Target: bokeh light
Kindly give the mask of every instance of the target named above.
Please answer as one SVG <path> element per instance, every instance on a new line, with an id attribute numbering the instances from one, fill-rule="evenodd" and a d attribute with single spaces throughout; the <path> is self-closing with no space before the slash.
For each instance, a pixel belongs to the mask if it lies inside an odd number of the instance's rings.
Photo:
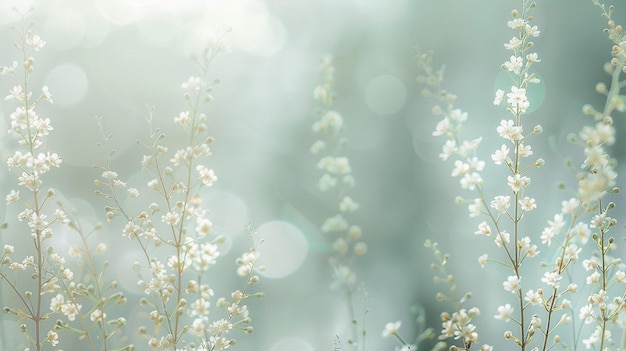
<path id="1" fill-rule="evenodd" d="M 296 227 L 288 222 L 280 221 L 272 221 L 262 225 L 257 229 L 258 237 L 264 241 L 262 248 L 262 254 L 258 261 L 259 264 L 266 266 L 266 271 L 262 272 L 262 275 L 269 278 L 280 278 L 285 277 L 295 272 L 302 264 L 307 256 L 308 248 L 307 242 L 302 232 Z"/>
<path id="2" fill-rule="evenodd" d="M 53 98 L 56 104 L 62 106 L 67 106 L 75 104 L 81 101 L 86 95 L 88 91 L 89 84 L 87 76 L 85 72 L 78 64 L 72 63 L 65 63 L 52 68 L 47 76 L 46 81 L 48 86 L 53 93 Z"/>
<path id="3" fill-rule="evenodd" d="M 392 75 L 380 75 L 369 81 L 365 88 L 364 97 L 365 102 L 371 110 L 380 115 L 391 115 L 395 113 L 403 107 L 406 101 L 407 96 L 405 87 L 401 80 Z"/>

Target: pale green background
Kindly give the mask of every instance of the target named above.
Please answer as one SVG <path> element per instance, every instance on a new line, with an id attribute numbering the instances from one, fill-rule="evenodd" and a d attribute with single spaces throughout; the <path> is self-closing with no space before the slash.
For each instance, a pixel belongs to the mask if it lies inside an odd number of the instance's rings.
<path id="1" fill-rule="evenodd" d="M 172 117 L 185 108 L 179 85 L 197 71 L 187 56 L 204 45 L 192 33 L 232 27 L 226 38 L 232 50 L 216 59 L 210 76 L 222 80 L 214 89 L 214 102 L 207 110 L 211 133 L 215 138 L 212 161 L 219 178 L 214 199 L 216 218 L 226 233 L 237 237 L 237 248 L 247 246 L 243 229 L 248 220 L 255 228 L 277 219 L 293 224 L 303 233 L 309 249 L 305 260 L 296 272 L 281 279 L 265 278 L 259 286 L 268 296 L 250 305 L 255 334 L 239 338 L 240 350 L 331 350 L 335 334 L 345 338 L 346 321 L 341 293 L 329 290 L 329 269 L 324 263 L 326 248 L 316 228 L 329 213 L 328 202 L 315 188 L 319 174 L 308 146 L 315 140 L 311 130 L 314 104 L 312 97 L 321 55 L 335 55 L 337 86 L 336 108 L 344 116 L 349 155 L 357 184 L 352 197 L 362 205 L 355 220 L 363 228 L 370 252 L 358 261 L 358 274 L 369 291 L 367 326 L 369 350 L 392 350 L 396 343 L 379 337 L 385 322 L 403 319 L 402 334 L 409 340 L 415 337 L 410 305 L 425 304 L 429 323 L 439 331 L 438 314 L 445 305 L 436 304 L 429 266 L 432 256 L 422 245 L 426 237 L 440 242 L 443 250 L 453 253 L 452 267 L 464 289 L 474 290 L 478 302 L 509 303 L 512 296 L 501 294 L 501 280 L 509 273 L 498 269 L 480 270 L 476 260 L 492 243 L 473 236 L 477 220 L 468 220 L 465 207 L 452 204 L 456 195 L 464 194 L 449 176 L 451 166 L 437 159 L 442 141 L 429 135 L 438 119 L 430 115 L 431 102 L 421 97 L 416 80 L 413 44 L 436 51 L 436 64 L 447 64 L 445 87 L 459 96 L 458 106 L 469 113 L 468 136 L 484 136 L 481 157 L 487 161 L 493 149 L 501 143 L 494 130 L 505 111 L 492 105 L 494 86 L 501 64 L 511 55 L 502 46 L 514 34 L 506 25 L 510 12 L 521 1 L 451 0 L 223 0 L 198 1 L 114 0 L 35 1 L 35 31 L 49 43 L 37 56 L 34 84 L 48 84 L 57 103 L 40 109 L 40 114 L 50 117 L 55 128 L 47 146 L 64 157 L 64 166 L 55 172 L 61 193 L 68 199 L 84 198 L 80 209 L 88 221 L 102 220 L 101 203 L 93 198 L 94 163 L 103 163 L 103 155 L 95 146 L 101 140 L 94 117 L 101 116 L 119 153 L 114 165 L 142 186 L 142 174 L 136 175 L 140 153 L 134 140 L 147 137 L 145 104 L 156 105 L 156 121 L 174 137 L 178 131 L 170 129 Z M 564 156 L 580 157 L 580 149 L 569 146 L 564 138 L 588 121 L 580 112 L 585 102 L 600 107 L 603 101 L 593 90 L 597 81 L 608 81 L 601 68 L 610 57 L 611 43 L 602 32 L 606 22 L 589 0 L 541 1 L 533 14 L 542 33 L 534 42 L 542 62 L 535 67 L 545 82 L 546 96 L 541 108 L 528 116 L 529 128 L 541 122 L 546 132 L 531 143 L 547 164 L 542 176 L 535 172 L 530 191 L 543 201 L 529 219 L 535 238 L 568 194 L 556 191 L 556 181 L 571 182 L 573 175 L 561 169 Z M 17 57 L 10 47 L 15 34 L 7 27 L 14 17 L 8 9 L 17 3 L 22 9 L 28 1 L 0 1 L 0 64 L 7 65 Z M 481 340 L 500 346 L 503 325 L 494 326 L 495 303 L 483 308 L 483 330 L 494 330 Z M 484 178 L 495 186 L 492 196 L 506 183 L 500 172 Z M 104 241 L 114 246 L 121 241 L 117 226 L 111 226 Z M 2 171 L 3 193 L 11 188 L 14 176 Z M 6 122 L 13 107 L 3 102 L 0 112 Z M 0 89 L 7 92 L 13 82 L 3 76 Z M 626 5 L 620 4 L 615 17 L 626 18 Z M 617 143 L 614 155 L 623 157 L 625 145 Z M 233 261 L 237 252 L 231 252 L 224 261 L 226 267 Z M 621 116 L 616 116 L 618 134 L 624 130 Z M 1 240 L 17 240 L 17 233 L 9 233 Z M 125 269 L 118 267 L 119 280 L 124 280 Z M 298 338 L 289 347 L 282 338 Z M 291 251 L 289 245 L 278 246 L 277 250 Z"/>

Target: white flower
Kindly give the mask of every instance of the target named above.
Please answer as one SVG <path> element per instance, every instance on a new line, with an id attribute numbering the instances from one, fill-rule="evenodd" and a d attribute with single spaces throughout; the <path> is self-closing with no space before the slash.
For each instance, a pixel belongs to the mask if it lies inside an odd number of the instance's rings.
<path id="1" fill-rule="evenodd" d="M 196 169 L 199 174 L 201 180 L 204 185 L 208 186 L 212 186 L 214 182 L 218 179 L 213 170 L 214 169 L 209 169 L 206 167 L 202 165 L 197 165 Z"/>
<path id="2" fill-rule="evenodd" d="M 581 319 L 583 319 L 586 324 L 592 323 L 593 319 L 593 307 L 590 303 L 580 308 L 579 317 Z"/>
<path id="3" fill-rule="evenodd" d="M 41 91 L 42 89 L 42 97 L 47 101 L 50 103 L 53 103 L 53 100 L 50 92 L 48 86 L 42 86 Z"/>
<path id="4" fill-rule="evenodd" d="M 471 190 L 475 190 L 476 186 L 482 184 L 482 179 L 479 173 L 475 172 L 470 172 L 472 173 L 466 173 L 463 178 L 460 179 L 461 188 Z"/>
<path id="5" fill-rule="evenodd" d="M 542 61 L 538 59 L 538 57 L 537 53 L 531 53 L 527 55 L 526 58 L 528 62 L 540 62 Z"/>
<path id="6" fill-rule="evenodd" d="M 11 190 L 6 196 L 5 198 L 6 204 L 10 204 L 19 201 L 20 197 L 19 191 L 13 190 Z"/>
<path id="7" fill-rule="evenodd" d="M 102 321 L 106 318 L 106 313 L 99 309 L 97 309 L 93 311 L 90 316 L 90 320 L 93 322 L 97 322 Z"/>
<path id="8" fill-rule="evenodd" d="M 503 144 L 500 149 L 495 151 L 491 156 L 491 157 L 495 164 L 499 165 L 503 163 L 506 163 L 508 159 L 509 148 L 505 145 Z"/>
<path id="9" fill-rule="evenodd" d="M 533 290 L 528 290 L 525 296 L 525 300 L 531 304 L 534 305 L 538 305 L 542 303 L 542 299 L 540 294 L 537 292 Z"/>
<path id="10" fill-rule="evenodd" d="M 444 162 L 458 150 L 458 147 L 454 139 L 447 139 L 445 143 L 442 148 L 442 152 L 438 155 Z"/>
<path id="11" fill-rule="evenodd" d="M 480 215 L 482 208 L 482 200 L 479 198 L 475 198 L 473 202 L 468 205 L 469 216 L 472 217 L 476 217 Z"/>
<path id="12" fill-rule="evenodd" d="M 5 244 L 4 247 L 4 254 L 13 254 L 15 250 L 14 246 L 9 244 Z"/>
<path id="13" fill-rule="evenodd" d="M 326 148 L 326 143 L 322 140 L 318 140 L 311 146 L 310 150 L 312 154 L 316 154 L 320 152 Z"/>
<path id="14" fill-rule="evenodd" d="M 321 228 L 323 232 L 327 232 L 338 231 L 346 230 L 348 227 L 348 223 L 339 213 L 338 215 L 331 217 L 327 218 L 323 224 Z"/>
<path id="15" fill-rule="evenodd" d="M 562 277 L 559 273 L 555 272 L 546 272 L 542 278 L 541 277 L 541 281 L 555 288 L 559 288 L 559 283 L 558 283 L 562 278 Z"/>
<path id="16" fill-rule="evenodd" d="M 515 86 L 511 86 L 511 92 L 507 94 L 507 101 L 513 109 L 523 113 L 530 105 L 526 95 L 526 88 L 519 88 Z"/>
<path id="17" fill-rule="evenodd" d="M 392 335 L 397 335 L 398 329 L 399 329 L 401 325 L 401 321 L 395 321 L 397 322 L 392 322 L 386 323 L 385 327 L 382 333 L 383 338 L 384 337 L 388 337 Z"/>
<path id="18" fill-rule="evenodd" d="M 520 288 L 520 286 L 521 278 L 516 276 L 508 276 L 506 281 L 502 283 L 505 290 L 513 293 L 517 293 L 517 292 Z"/>
<path id="19" fill-rule="evenodd" d="M 518 155 L 521 157 L 528 157 L 532 155 L 533 155 L 532 147 L 529 145 L 520 144 L 518 150 Z"/>
<path id="20" fill-rule="evenodd" d="M 521 205 L 522 210 L 526 211 L 530 211 L 536 208 L 537 207 L 536 202 L 534 198 L 530 198 L 526 196 L 520 200 L 519 201 L 520 207 Z"/>
<path id="21" fill-rule="evenodd" d="M 341 201 L 339 205 L 339 208 L 341 212 L 353 212 L 357 210 L 358 209 L 360 205 L 353 200 L 348 196 L 345 196 Z"/>
<path id="22" fill-rule="evenodd" d="M 512 306 L 510 304 L 506 304 L 498 307 L 498 313 L 499 314 L 495 315 L 495 318 L 500 320 L 509 321 L 511 317 L 513 310 Z"/>
<path id="23" fill-rule="evenodd" d="M 192 76 L 185 82 L 181 84 L 181 88 L 197 94 L 201 92 L 206 86 L 206 85 L 201 78 Z"/>
<path id="24" fill-rule="evenodd" d="M 515 73 L 515 74 L 519 74 L 523 64 L 523 60 L 522 57 L 511 56 L 509 61 L 505 62 L 503 65 L 504 68 Z"/>
<path id="25" fill-rule="evenodd" d="M 510 234 L 507 232 L 503 230 L 495 236 L 495 240 L 494 240 L 497 246 L 500 247 L 504 246 L 510 242 Z"/>
<path id="26" fill-rule="evenodd" d="M 166 214 L 162 216 L 162 221 L 167 224 L 171 226 L 175 226 L 179 221 L 180 220 L 180 216 L 178 213 L 174 212 L 167 212 Z"/>
<path id="27" fill-rule="evenodd" d="M 570 198 L 569 200 L 565 200 L 561 202 L 561 212 L 564 214 L 572 213 L 577 209 L 580 204 L 580 201 L 576 198 Z"/>
<path id="28" fill-rule="evenodd" d="M 547 244 L 549 247 L 554 236 L 554 230 L 550 227 L 545 227 L 540 236 L 540 238 L 542 242 L 542 244 Z"/>
<path id="29" fill-rule="evenodd" d="M 532 26 L 532 27 L 528 24 L 526 23 L 524 27 L 527 35 L 530 36 L 535 37 L 539 36 L 540 32 L 537 26 Z"/>
<path id="30" fill-rule="evenodd" d="M 454 164 L 455 167 L 453 169 L 450 176 L 454 177 L 465 174 L 470 170 L 470 165 L 460 160 L 456 160 Z"/>
<path id="31" fill-rule="evenodd" d="M 58 335 L 55 331 L 51 330 L 47 333 L 46 341 L 48 341 L 52 346 L 56 346 L 59 342 L 58 339 Z"/>
<path id="32" fill-rule="evenodd" d="M 451 125 L 450 120 L 448 117 L 444 117 L 441 121 L 438 122 L 436 126 L 434 131 L 432 133 L 433 136 L 438 136 L 445 135 L 449 134 L 451 129 L 452 129 L 452 123 Z"/>
<path id="33" fill-rule="evenodd" d="M 46 41 L 42 40 L 40 36 L 38 35 L 31 35 L 33 36 L 29 36 L 26 40 L 26 44 L 31 46 L 35 51 L 39 51 L 46 43 Z"/>
<path id="34" fill-rule="evenodd" d="M 499 135 L 505 139 L 513 141 L 521 140 L 523 136 L 522 132 L 523 132 L 522 126 L 516 126 L 514 120 L 502 120 L 499 126 L 496 128 Z"/>
<path id="35" fill-rule="evenodd" d="M 336 178 L 335 178 L 327 173 L 323 174 L 318 182 L 318 188 L 322 191 L 326 191 L 336 186 L 337 182 Z"/>
<path id="36" fill-rule="evenodd" d="M 499 89 L 496 92 L 495 98 L 494 99 L 493 104 L 497 106 L 498 105 L 500 105 L 503 99 L 504 95 L 505 92 L 503 90 Z"/>
<path id="37" fill-rule="evenodd" d="M 507 26 L 512 29 L 519 29 L 523 28 L 526 24 L 527 22 L 525 19 L 521 18 L 516 18 L 512 20 L 507 22 Z"/>
<path id="38" fill-rule="evenodd" d="M 507 182 L 512 191 L 516 194 L 523 188 L 525 188 L 530 182 L 530 178 L 526 177 L 527 176 L 522 176 L 518 173 L 517 173 L 513 176 L 508 176 L 507 178 Z"/>
<path id="39" fill-rule="evenodd" d="M 75 319 L 78 315 L 79 314 L 82 307 L 80 304 L 72 303 L 74 302 L 67 302 L 62 304 L 61 307 L 61 311 L 63 314 L 67 316 L 68 320 L 72 321 L 76 320 Z"/>
<path id="40" fill-rule="evenodd" d="M 478 259 L 479 264 L 484 268 L 486 263 L 488 262 L 488 254 L 482 254 Z"/>
<path id="41" fill-rule="evenodd" d="M 522 42 L 518 37 L 514 37 L 510 39 L 508 43 L 505 43 L 504 46 L 507 50 L 515 50 L 519 48 L 522 43 Z"/>
<path id="42" fill-rule="evenodd" d="M 510 196 L 504 196 L 501 195 L 494 197 L 490 204 L 490 207 L 493 208 L 502 213 L 506 211 L 510 206 Z"/>
<path id="43" fill-rule="evenodd" d="M 139 192 L 138 189 L 134 188 L 129 188 L 127 189 L 129 198 L 133 199 L 138 197 L 139 196 Z"/>
<path id="44" fill-rule="evenodd" d="M 469 165 L 470 169 L 474 170 L 479 172 L 483 170 L 485 165 L 485 162 L 480 160 L 476 157 L 471 157 L 473 158 L 468 158 L 467 161 Z"/>
<path id="45" fill-rule="evenodd" d="M 174 122 L 177 123 L 184 125 L 185 124 L 190 120 L 190 112 L 188 111 L 183 111 L 185 112 L 180 112 L 180 114 L 179 115 L 174 117 Z"/>
<path id="46" fill-rule="evenodd" d="M 450 112 L 449 117 L 453 120 L 457 121 L 458 122 L 463 122 L 467 120 L 468 113 L 462 111 L 459 109 L 455 109 Z"/>
<path id="47" fill-rule="evenodd" d="M 102 178 L 110 180 L 113 180 L 118 178 L 118 174 L 117 173 L 113 171 L 107 170 L 108 171 L 104 171 L 101 176 L 102 176 Z"/>
<path id="48" fill-rule="evenodd" d="M 595 270 L 592 274 L 587 277 L 586 278 L 586 283 L 589 284 L 598 284 L 600 281 L 600 273 L 596 271 Z"/>
<path id="49" fill-rule="evenodd" d="M 478 230 L 473 233 L 476 234 L 480 234 L 488 236 L 491 234 L 491 229 L 490 227 L 486 222 L 485 220 L 478 225 Z"/>

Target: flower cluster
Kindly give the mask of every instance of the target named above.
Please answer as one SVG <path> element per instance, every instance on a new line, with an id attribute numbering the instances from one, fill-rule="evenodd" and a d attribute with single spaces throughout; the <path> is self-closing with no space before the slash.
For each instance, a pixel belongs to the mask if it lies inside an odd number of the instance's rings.
<path id="1" fill-rule="evenodd" d="M 45 174 L 55 168 L 59 168 L 62 162 L 58 154 L 44 150 L 45 137 L 53 130 L 50 119 L 39 116 L 35 109 L 41 101 L 53 102 L 51 94 L 46 86 L 41 88 L 41 93 L 36 97 L 28 90 L 30 78 L 34 70 L 35 60 L 31 54 L 42 49 L 46 42 L 32 31 L 32 24 L 26 22 L 23 14 L 21 28 L 15 28 L 19 36 L 16 46 L 23 57 L 23 72 L 18 74 L 16 62 L 0 69 L 0 73 L 12 75 L 19 82 L 11 90 L 5 100 L 15 102 L 18 106 L 10 116 L 11 124 L 9 133 L 16 137 L 19 146 L 6 161 L 9 169 L 18 171 L 18 185 L 20 190 L 11 189 L 5 198 L 7 204 L 21 205 L 25 208 L 17 216 L 17 220 L 27 224 L 33 241 L 35 255 L 28 255 L 20 260 L 15 258 L 16 246 L 6 243 L 1 257 L 0 277 L 17 296 L 22 305 L 18 308 L 6 307 L 5 312 L 17 315 L 18 320 L 28 321 L 30 325 L 25 324 L 21 327 L 31 345 L 37 350 L 44 348 L 46 343 L 53 347 L 61 343 L 60 330 L 77 331 L 82 340 L 87 340 L 91 349 L 108 349 L 110 339 L 125 323 L 125 319 L 106 320 L 105 306 L 125 303 L 126 299 L 117 289 L 116 282 L 109 282 L 106 288 L 100 268 L 96 266 L 92 253 L 103 254 L 107 247 L 100 243 L 93 251 L 85 240 L 90 233 L 85 232 L 76 218 L 73 211 L 67 214 L 54 189 L 44 187 Z M 65 247 L 56 247 L 52 240 L 55 235 L 55 223 L 63 224 L 71 232 L 77 233 L 82 245 L 71 247 L 68 252 L 68 260 L 57 251 Z M 35 280 L 35 291 L 25 290 L 29 285 L 23 285 L 20 278 L 23 274 L 30 274 Z M 58 317 L 56 323 L 51 323 L 52 316 Z M 76 274 L 72 267 L 81 267 Z M 124 350 L 131 350 L 133 345 L 128 345 Z M 14 272 L 9 275 L 5 268 Z M 82 283 L 89 281 L 89 285 Z"/>
<path id="2" fill-rule="evenodd" d="M 603 206 L 603 200 L 608 193 L 615 191 L 615 163 L 605 149 L 615 142 L 615 133 L 610 115 L 615 110 L 621 111 L 623 98 L 619 93 L 622 83 L 619 78 L 621 72 L 626 72 L 621 29 L 610 18 L 612 7 L 607 10 L 595 0 L 609 21 L 607 31 L 614 42 L 613 59 L 604 69 L 614 78 L 609 89 L 602 83 L 595 88 L 608 97 L 604 111 L 598 111 L 587 104 L 582 111 L 596 119 L 595 126 L 585 126 L 578 135 L 569 138 L 581 145 L 585 159 L 581 163 L 576 196 L 562 201 L 560 212 L 554 215 L 536 238 L 522 235 L 522 219 L 538 206 L 536 200 L 526 194 L 531 181 L 528 171 L 544 165 L 543 159 L 526 161 L 535 153 L 528 141 L 531 135 L 541 134 L 541 125 L 535 125 L 530 133 L 525 133 L 525 120 L 531 104 L 526 91 L 540 80 L 530 70 L 540 59 L 531 40 L 541 34 L 528 12 L 537 5 L 523 0 L 521 10 L 512 10 L 512 19 L 506 24 L 517 33 L 503 46 L 513 53 L 501 68 L 510 75 L 513 84 L 509 88 L 496 90 L 494 105 L 505 103 L 509 118 L 501 120 L 496 130 L 504 142 L 490 157 L 496 166 L 505 166 L 510 173 L 506 178 L 507 192 L 488 199 L 480 173 L 486 166 L 474 155 L 481 138 L 460 142 L 461 125 L 467 121 L 467 114 L 453 107 L 454 96 L 441 88 L 443 69 L 435 72 L 432 68 L 432 53 L 417 55 L 418 64 L 425 74 L 417 80 L 428 85 L 424 95 L 436 98 L 446 106 L 435 105 L 433 114 L 444 117 L 436 126 L 433 135 L 447 137 L 440 157 L 445 161 L 454 156 L 453 177 L 461 177 L 461 188 L 476 191 L 478 196 L 468 203 L 470 217 L 485 215 L 487 219 L 479 223 L 475 234 L 491 238 L 503 253 L 502 258 L 490 258 L 486 253 L 478 258 L 482 268 L 491 260 L 511 270 L 502 283 L 504 291 L 513 294 L 515 302 L 502 304 L 497 309 L 496 319 L 506 322 L 512 321 L 517 327 L 518 332 L 506 331 L 505 339 L 513 341 L 523 350 L 530 346 L 535 335 L 540 335 L 537 349 L 546 350 L 556 347 L 571 347 L 556 333 L 559 325 L 571 323 L 573 317 L 570 311 L 579 308 L 579 316 L 586 324 L 596 324 L 589 337 L 583 338 L 584 328 L 579 331 L 584 347 L 605 349 L 612 342 L 609 324 L 615 322 L 625 306 L 623 292 L 611 297 L 607 290 L 626 279 L 621 259 L 613 257 L 616 247 L 615 240 L 606 234 L 617 222 L 606 214 L 616 206 L 613 202 Z M 457 303 L 456 313 L 442 315 L 443 325 L 442 338 L 463 339 L 463 349 L 469 350 L 473 341 L 475 327 L 470 322 L 476 313 L 460 308 Z M 526 288 L 527 279 L 523 279 L 527 259 L 538 256 L 542 250 L 553 249 L 555 254 L 540 266 L 546 269 L 539 278 L 543 286 L 532 289 Z M 592 287 L 586 303 L 577 308 L 573 303 L 573 294 L 579 292 L 575 271 L 580 261 L 588 273 L 584 278 L 584 285 Z M 581 260 L 582 248 L 589 242 L 595 243 L 596 251 L 587 259 Z M 443 273 L 447 256 L 441 259 L 437 248 L 434 253 L 441 261 L 434 267 Z M 436 281 L 452 280 L 452 275 L 435 276 Z M 449 300 L 449 296 L 439 293 L 438 299 Z M 537 239 L 544 245 L 541 251 Z M 450 282 L 452 292 L 456 286 Z M 427 246 L 436 246 L 427 241 Z"/>
<path id="3" fill-rule="evenodd" d="M 21 27 L 15 29 L 18 35 L 18 40 L 15 45 L 21 55 L 21 64 L 16 61 L 9 66 L 0 66 L 0 74 L 12 76 L 17 82 L 5 99 L 17 105 L 14 111 L 9 115 L 10 121 L 9 133 L 16 138 L 18 146 L 6 162 L 9 169 L 17 171 L 18 189 L 10 190 L 5 199 L 7 204 L 21 205 L 24 209 L 17 214 L 17 220 L 26 224 L 32 238 L 34 255 L 27 255 L 19 260 L 16 256 L 16 251 L 26 251 L 11 244 L 4 244 L 0 263 L 0 281 L 6 283 L 15 294 L 20 306 L 16 308 L 5 307 L 4 312 L 16 315 L 17 319 L 23 323 L 21 327 L 31 346 L 39 350 L 47 343 L 54 347 L 59 343 L 58 325 L 45 321 L 53 315 L 65 316 L 66 320 L 73 321 L 82 307 L 72 301 L 64 301 L 64 296 L 60 294 L 62 286 L 73 284 L 74 273 L 66 265 L 64 257 L 57 252 L 51 242 L 55 234 L 54 223 L 66 224 L 68 220 L 64 211 L 52 205 L 56 194 L 55 190 L 43 188 L 44 175 L 54 168 L 59 168 L 62 162 L 58 154 L 43 149 L 45 138 L 52 129 L 50 119 L 39 115 L 36 109 L 41 101 L 54 102 L 46 85 L 35 97 L 30 89 L 30 81 L 35 65 L 35 59 L 32 55 L 47 44 L 32 31 L 33 24 L 25 21 L 26 13 L 22 17 Z M 51 301 L 57 301 L 51 308 L 51 312 L 47 314 L 45 306 L 49 295 L 57 295 Z M 30 284 L 22 276 L 32 277 L 35 284 Z M 17 232 L 24 230 L 18 224 Z"/>
<path id="4" fill-rule="evenodd" d="M 352 306 L 353 295 L 357 289 L 354 285 L 356 281 L 356 276 L 352 268 L 346 264 L 346 258 L 352 255 L 364 255 L 367 250 L 367 245 L 362 239 L 362 230 L 360 226 L 353 224 L 349 219 L 360 206 L 349 194 L 349 189 L 355 186 L 355 178 L 353 177 L 349 159 L 341 154 L 342 150 L 348 141 L 341 136 L 344 125 L 344 120 L 340 113 L 332 109 L 335 95 L 334 84 L 334 76 L 335 70 L 331 56 L 322 57 L 320 68 L 321 81 L 314 89 L 313 96 L 321 105 L 316 112 L 317 119 L 312 126 L 313 132 L 320 137 L 311 145 L 310 152 L 320 157 L 316 167 L 323 172 L 317 184 L 319 190 L 333 194 L 333 206 L 337 211 L 333 216 L 326 218 L 321 226 L 321 231 L 328 234 L 331 238 L 332 253 L 329 257 L 329 262 L 333 268 L 334 286 L 340 287 L 344 290 L 349 301 L 348 305 Z M 349 340 L 350 344 L 361 347 L 353 309 L 349 310 L 353 324 L 352 339 Z"/>
<path id="5" fill-rule="evenodd" d="M 217 45 L 209 48 L 195 58 L 202 71 L 201 77 L 193 76 L 180 85 L 189 109 L 174 116 L 173 121 L 187 133 L 187 144 L 172 152 L 162 141 L 166 135 L 152 125 L 153 108 L 149 110 L 150 141 L 142 144 L 148 151 L 141 159 L 142 168 L 153 176 L 145 184 L 146 191 L 156 193 L 160 200 L 148 204 L 146 209 L 132 213 L 126 202 L 133 202 L 141 194 L 138 188 L 129 186 L 116 171 L 111 169 L 109 156 L 107 165 L 97 167 L 101 172 L 101 177 L 94 182 L 101 187 L 97 194 L 110 200 L 114 204 L 105 208 L 107 220 L 111 221 L 120 216 L 125 223 L 121 234 L 138 245 L 145 257 L 145 262 L 136 262 L 135 267 L 140 278 L 137 283 L 147 296 L 141 300 L 141 304 L 152 309 L 149 314 L 154 327 L 142 326 L 140 331 L 152 349 L 164 350 L 186 348 L 199 348 L 209 350 L 225 350 L 236 343 L 230 335 L 231 330 L 240 329 L 247 333 L 252 332 L 251 320 L 245 300 L 251 296 L 247 291 L 249 286 L 261 280 L 255 273 L 261 269 L 256 263 L 259 256 L 258 243 L 237 259 L 237 274 L 246 279 L 243 289 L 232 292 L 229 298 L 222 297 L 215 299 L 213 290 L 203 278 L 208 270 L 215 265 L 221 254 L 220 244 L 224 242 L 224 237 L 217 234 L 203 201 L 205 190 L 213 186 L 218 179 L 215 171 L 206 165 L 206 160 L 211 154 L 210 145 L 213 139 L 207 136 L 207 116 L 199 111 L 200 106 L 211 101 L 212 84 L 207 81 L 209 64 L 220 51 L 221 46 Z M 223 310 L 225 318 L 217 319 L 210 318 L 209 309 L 213 305 Z M 105 148 L 109 138 L 105 136 Z"/>

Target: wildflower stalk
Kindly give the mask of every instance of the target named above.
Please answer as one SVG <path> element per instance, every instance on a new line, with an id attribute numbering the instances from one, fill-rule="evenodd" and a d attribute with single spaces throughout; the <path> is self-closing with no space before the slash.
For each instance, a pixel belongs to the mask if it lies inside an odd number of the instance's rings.
<path id="1" fill-rule="evenodd" d="M 209 147 L 213 139 L 207 136 L 206 115 L 201 112 L 201 107 L 212 100 L 212 86 L 218 82 L 208 82 L 208 68 L 215 56 L 223 50 L 220 33 L 215 43 L 193 59 L 200 67 L 201 77 L 193 76 L 181 85 L 188 109 L 174 117 L 174 122 L 180 126 L 186 134 L 182 147 L 171 154 L 164 142 L 166 135 L 153 125 L 154 108 L 148 110 L 149 142 L 137 142 L 149 151 L 143 156 L 141 165 L 154 176 L 147 184 L 148 189 L 160 195 L 161 203 L 151 203 L 146 210 L 133 214 L 126 202 L 139 197 L 139 190 L 128 186 L 111 167 L 111 161 L 114 151 L 109 151 L 107 144 L 110 137 L 104 134 L 104 145 L 107 155 L 106 166 L 94 166 L 103 173 L 94 183 L 101 188 L 95 193 L 112 201 L 112 206 L 105 206 L 107 221 L 119 216 L 126 222 L 122 235 L 137 242 L 145 259 L 144 264 L 136 263 L 136 270 L 149 272 L 151 280 L 140 280 L 139 284 L 150 298 L 143 298 L 140 304 L 154 308 L 149 314 L 154 327 L 150 333 L 145 326 L 140 328 L 140 333 L 148 338 L 148 344 L 152 349 L 169 350 L 198 347 L 192 340 L 198 340 L 201 348 L 207 350 L 222 350 L 234 345 L 235 341 L 227 336 L 232 329 L 240 329 L 246 333 L 252 332 L 247 306 L 243 303 L 247 298 L 263 294 L 249 294 L 249 286 L 258 283 L 260 279 L 255 273 L 261 270 L 256 264 L 259 254 L 258 245 L 251 230 L 253 246 L 237 260 L 237 274 L 246 279 L 243 289 L 234 291 L 229 299 L 220 297 L 215 305 L 224 310 L 227 317 L 210 322 L 208 310 L 214 292 L 202 278 L 207 270 L 215 264 L 220 253 L 219 246 L 225 239 L 215 233 L 212 222 L 206 217 L 207 211 L 202 205 L 201 189 L 212 186 L 218 179 L 214 171 L 206 167 L 203 160 L 212 154 Z M 166 263 L 161 262 L 161 250 L 166 256 Z"/>
<path id="2" fill-rule="evenodd" d="M 331 192 L 333 196 L 333 206 L 336 210 L 336 214 L 326 219 L 322 225 L 321 230 L 331 236 L 333 253 L 329 255 L 328 261 L 333 269 L 334 286 L 342 289 L 346 297 L 347 308 L 350 320 L 351 338 L 348 343 L 360 351 L 365 351 L 365 320 L 361 321 L 361 328 L 359 332 L 359 323 L 354 305 L 355 293 L 359 290 L 356 280 L 356 276 L 353 270 L 347 263 L 355 255 L 365 255 L 368 246 L 362 240 L 362 230 L 358 225 L 350 224 L 347 218 L 361 206 L 348 195 L 349 189 L 356 184 L 348 158 L 342 155 L 342 150 L 347 142 L 342 135 L 344 121 L 340 113 L 332 109 L 336 92 L 334 88 L 334 75 L 335 69 L 331 56 L 322 57 L 320 68 L 321 81 L 314 89 L 314 97 L 320 104 L 316 112 L 317 119 L 313 125 L 313 132 L 321 136 L 314 142 L 310 149 L 313 154 L 321 155 L 317 167 L 323 172 L 318 182 L 318 189 L 323 192 Z M 367 307 L 364 307 L 363 320 L 367 312 Z M 368 295 L 363 289 L 364 299 Z"/>
<path id="3" fill-rule="evenodd" d="M 19 63 L 15 62 L 10 66 L 0 67 L 0 74 L 4 75 L 9 74 L 16 78 L 18 84 L 14 86 L 5 100 L 17 101 L 18 108 L 10 115 L 11 125 L 9 133 L 18 137 L 19 149 L 6 161 L 9 169 L 17 168 L 21 173 L 18 184 L 30 193 L 30 201 L 20 197 L 19 190 L 11 190 L 6 197 L 7 204 L 20 203 L 26 208 L 18 215 L 18 220 L 26 222 L 30 229 L 35 255 L 25 257 L 21 263 L 12 261 L 11 255 L 14 251 L 13 246 L 6 243 L 0 269 L 0 279 L 4 280 L 22 304 L 22 308 L 13 309 L 8 307 L 4 310 L 16 315 L 19 321 L 26 320 L 31 322 L 34 329 L 34 335 L 30 333 L 27 324 L 22 324 L 21 328 L 29 342 L 37 351 L 41 350 L 46 340 L 53 346 L 59 343 L 55 327 L 49 330 L 44 338 L 44 323 L 55 311 L 48 313 L 44 312 L 44 301 L 45 295 L 54 291 L 58 288 L 57 282 L 72 279 L 72 272 L 62 266 L 62 257 L 54 252 L 54 247 L 46 245 L 46 241 L 53 237 L 52 225 L 56 222 L 65 223 L 65 214 L 58 208 L 54 213 L 54 217 L 48 221 L 49 208 L 44 208 L 49 200 L 55 196 L 55 191 L 49 190 L 44 194 L 42 190 L 42 176 L 52 168 L 59 168 L 62 159 L 55 153 L 41 151 L 44 140 L 52 128 L 49 119 L 38 116 L 35 109 L 39 102 L 43 100 L 52 101 L 48 88 L 44 86 L 40 95 L 33 99 L 30 84 L 30 78 L 34 68 L 35 59 L 31 55 L 33 51 L 39 51 L 46 43 L 32 32 L 33 24 L 26 21 L 27 13 L 21 15 L 20 28 L 14 28 L 18 35 L 18 40 L 15 45 L 21 55 L 23 71 L 21 75 L 16 72 Z M 32 269 L 35 282 L 35 291 L 21 291 L 17 279 L 12 280 L 1 269 L 6 266 L 15 271 Z"/>

